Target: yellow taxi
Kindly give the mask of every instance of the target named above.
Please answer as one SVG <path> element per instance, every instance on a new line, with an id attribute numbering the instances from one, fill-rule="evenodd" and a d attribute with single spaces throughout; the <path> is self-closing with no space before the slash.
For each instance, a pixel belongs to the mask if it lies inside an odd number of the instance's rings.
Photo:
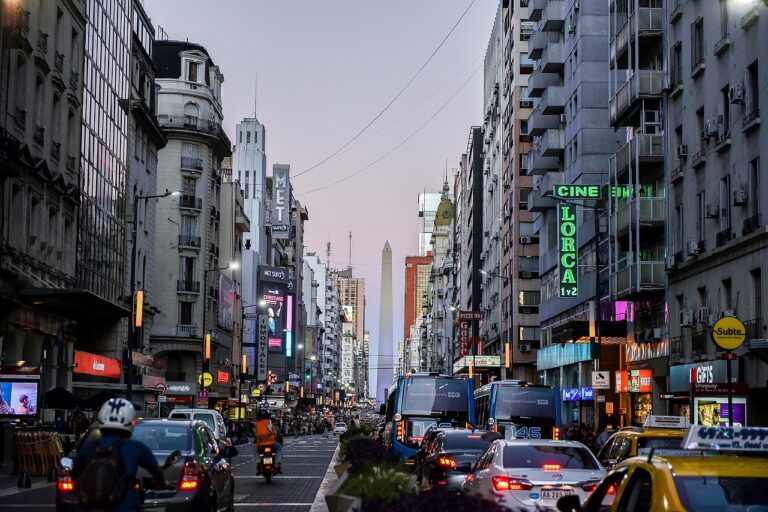
<path id="1" fill-rule="evenodd" d="M 693 426 L 684 441 L 684 449 L 650 449 L 648 453 L 619 462 L 582 504 L 575 495 L 561 498 L 556 505 L 561 512 L 676 512 L 693 511 L 700 512 L 768 512 L 768 427 L 711 427 Z"/>
<path id="2" fill-rule="evenodd" d="M 603 466 L 609 469 L 622 460 L 635 456 L 642 450 L 657 449 L 670 449 L 679 448 L 688 431 L 690 424 L 686 417 L 649 415 L 642 427 L 625 427 L 613 434 L 598 452 L 597 457 Z"/>

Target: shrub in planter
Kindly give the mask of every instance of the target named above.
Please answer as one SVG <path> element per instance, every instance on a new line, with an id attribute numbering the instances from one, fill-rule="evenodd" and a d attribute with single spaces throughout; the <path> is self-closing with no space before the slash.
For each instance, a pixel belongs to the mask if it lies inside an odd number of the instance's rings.
<path id="1" fill-rule="evenodd" d="M 374 464 L 381 466 L 395 466 L 399 461 L 397 455 L 391 450 L 386 449 L 383 445 L 374 439 L 366 437 L 355 437 L 346 442 L 341 460 L 350 464 L 349 473 L 354 474 L 361 473 L 367 465 Z"/>
<path id="2" fill-rule="evenodd" d="M 378 499 L 368 494 L 363 494 L 360 512 L 404 512 L 408 511 L 429 512 L 507 512 L 499 504 L 476 495 L 471 495 L 448 493 L 442 490 L 431 490 L 424 492 L 418 492 L 402 493 L 394 499 Z"/>
<path id="3" fill-rule="evenodd" d="M 400 496 L 406 489 L 409 483 L 409 475 L 391 467 L 377 467 L 370 468 L 362 474 L 351 475 L 340 491 L 344 494 L 371 500 L 376 503 L 389 504 Z"/>

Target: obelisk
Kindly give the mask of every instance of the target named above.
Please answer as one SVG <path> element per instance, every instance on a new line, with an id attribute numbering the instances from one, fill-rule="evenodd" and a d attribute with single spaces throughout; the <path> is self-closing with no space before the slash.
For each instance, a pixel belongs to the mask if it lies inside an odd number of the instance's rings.
<path id="1" fill-rule="evenodd" d="M 377 369 L 376 397 L 377 403 L 382 403 L 386 400 L 385 389 L 391 389 L 393 381 L 393 348 L 392 287 L 392 250 L 387 240 L 382 250 L 381 267 L 380 307 L 377 355 L 375 362 Z"/>

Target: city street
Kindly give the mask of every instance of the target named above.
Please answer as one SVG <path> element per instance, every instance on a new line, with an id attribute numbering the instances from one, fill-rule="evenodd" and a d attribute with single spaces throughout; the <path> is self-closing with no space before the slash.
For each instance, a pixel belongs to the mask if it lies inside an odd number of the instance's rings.
<path id="1" fill-rule="evenodd" d="M 284 453 L 284 473 L 275 477 L 271 484 L 267 485 L 262 476 L 256 476 L 253 444 L 239 446 L 240 455 L 232 459 L 232 465 L 236 481 L 235 490 L 236 510 L 241 511 L 257 511 L 273 510 L 281 512 L 306 512 L 310 510 L 331 461 L 339 438 L 329 434 L 328 439 L 321 436 L 309 436 L 297 438 L 286 438 Z M 7 491 L 0 493 L 0 512 L 9 512 L 25 510 L 54 510 L 54 484 L 17 492 Z"/>

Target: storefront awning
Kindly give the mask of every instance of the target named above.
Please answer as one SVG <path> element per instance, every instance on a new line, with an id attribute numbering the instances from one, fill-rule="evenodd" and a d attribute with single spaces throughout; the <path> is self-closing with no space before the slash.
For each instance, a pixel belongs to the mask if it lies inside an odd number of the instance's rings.
<path id="1" fill-rule="evenodd" d="M 586 343 L 590 341 L 590 321 L 571 320 L 555 327 L 552 330 L 552 343 Z M 627 335 L 627 323 L 622 321 L 601 321 L 600 326 L 601 341 L 605 344 L 611 344 L 626 343 Z"/>
<path id="2" fill-rule="evenodd" d="M 98 320 L 114 320 L 131 316 L 130 310 L 107 300 L 89 291 L 81 289 L 56 289 L 27 288 L 19 290 L 19 298 L 39 309 L 67 318 L 78 320 Z"/>

